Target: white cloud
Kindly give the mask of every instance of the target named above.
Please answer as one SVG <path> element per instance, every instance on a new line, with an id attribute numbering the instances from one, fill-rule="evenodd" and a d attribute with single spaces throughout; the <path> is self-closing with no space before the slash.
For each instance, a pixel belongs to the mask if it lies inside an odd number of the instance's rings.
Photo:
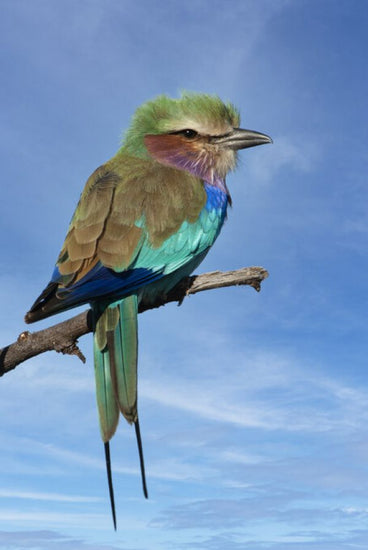
<path id="1" fill-rule="evenodd" d="M 85 528 L 90 528 L 96 530 L 105 527 L 108 519 L 106 514 L 88 513 L 71 513 L 48 511 L 44 509 L 37 511 L 21 511 L 15 508 L 0 508 L 0 514 L 1 520 L 9 525 L 45 525 L 63 528 L 66 524 L 70 526 Z"/>
<path id="2" fill-rule="evenodd" d="M 310 172 L 316 169 L 322 154 L 320 143 L 318 149 L 313 143 L 313 139 L 306 137 L 302 140 L 297 141 L 285 136 L 272 136 L 274 140 L 273 144 L 267 148 L 267 154 L 257 154 L 248 155 L 246 160 L 247 170 L 249 177 L 247 180 L 251 184 L 256 185 L 260 183 L 266 184 L 276 181 L 276 177 L 283 173 L 287 174 L 289 180 L 294 174 Z"/>
<path id="3" fill-rule="evenodd" d="M 69 495 L 56 493 L 36 492 L 18 491 L 10 489 L 0 489 L 0 498 L 11 498 L 40 501 L 81 503 L 86 502 L 97 502 L 103 500 L 98 497 L 89 496 Z"/>
<path id="4" fill-rule="evenodd" d="M 260 464 L 258 463 L 264 462 L 265 458 L 264 456 L 251 454 L 252 453 L 240 452 L 236 450 L 228 449 L 220 453 L 221 459 L 227 462 L 245 465 Z"/>
<path id="5" fill-rule="evenodd" d="M 8 550 L 12 549 L 19 550 L 47 550 L 75 550 L 80 548 L 82 550 L 118 550 L 119 547 L 96 543 L 90 543 L 85 540 L 64 535 L 54 531 L 46 530 L 35 531 L 31 528 L 27 531 L 0 531 L 0 547 Z"/>
<path id="6" fill-rule="evenodd" d="M 38 392 L 48 390 L 58 389 L 64 392 L 73 393 L 94 393 L 94 375 L 93 370 L 86 365 L 84 370 L 82 370 L 77 358 L 73 356 L 66 359 L 60 355 L 56 356 L 52 351 L 48 361 L 45 357 L 38 359 L 36 364 L 29 365 L 25 365 L 22 375 L 22 384 L 24 388 Z M 63 370 L 58 369 L 55 363 L 68 363 Z M 86 376 L 86 371 L 90 375 Z M 47 363 L 51 364 L 50 368 Z M 88 345 L 92 345 L 90 341 Z"/>
<path id="7" fill-rule="evenodd" d="M 198 379 L 176 379 L 167 372 L 160 374 L 160 380 L 149 378 L 140 381 L 140 397 L 158 403 L 162 406 L 184 411 L 202 418 L 222 423 L 228 423 L 235 426 L 252 427 L 268 430 L 275 430 L 316 432 L 334 430 L 343 430 L 348 431 L 364 425 L 368 418 L 366 407 L 368 396 L 364 389 L 351 387 L 342 381 L 329 378 L 310 366 L 301 364 L 297 358 L 262 352 L 248 353 L 246 358 L 242 352 L 230 351 L 230 346 L 226 346 L 225 357 L 220 349 L 216 352 L 216 345 L 211 343 L 211 357 L 216 357 L 216 361 L 211 359 L 211 372 L 204 371 L 205 357 L 197 357 L 194 364 L 191 359 L 191 368 L 197 373 Z M 223 364 L 229 365 L 229 370 L 225 373 Z"/>

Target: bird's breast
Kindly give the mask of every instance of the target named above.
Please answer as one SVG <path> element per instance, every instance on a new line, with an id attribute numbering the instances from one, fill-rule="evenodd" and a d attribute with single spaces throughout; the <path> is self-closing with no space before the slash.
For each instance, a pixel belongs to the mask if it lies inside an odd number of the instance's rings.
<path id="1" fill-rule="evenodd" d="M 207 198 L 206 203 L 204 208 L 208 211 L 215 210 L 222 214 L 225 218 L 228 205 L 231 201 L 229 193 L 225 182 L 222 180 L 215 184 L 204 182 L 204 186 Z"/>

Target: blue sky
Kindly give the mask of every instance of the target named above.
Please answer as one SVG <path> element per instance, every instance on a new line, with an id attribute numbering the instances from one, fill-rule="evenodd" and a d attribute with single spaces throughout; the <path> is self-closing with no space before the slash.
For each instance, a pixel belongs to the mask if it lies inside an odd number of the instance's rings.
<path id="1" fill-rule="evenodd" d="M 111 445 L 119 531 L 113 533 L 95 405 L 90 335 L 79 342 L 88 360 L 85 366 L 75 358 L 49 353 L 32 360 L 0 379 L 0 549 L 15 550 L 241 550 L 344 550 L 368 547 L 368 455 L 367 294 L 365 281 L 368 245 L 367 188 L 368 6 L 363 0 L 278 0 L 127 1 L 123 0 L 0 0 L 1 142 L 2 189 L 1 228 L 1 345 L 7 345 L 26 329 L 22 316 L 47 282 L 86 177 L 113 154 L 136 106 L 162 92 L 175 96 L 182 89 L 215 93 L 235 103 L 242 113 L 242 126 L 271 134 L 275 144 L 242 152 L 239 169 L 227 179 L 235 203 L 220 237 L 199 271 L 261 265 L 271 272 L 260 295 L 245 287 L 210 291 L 186 300 L 180 309 L 173 305 L 140 316 L 139 399 L 150 499 L 142 498 L 134 433 L 123 420 Z M 36 325 L 35 330 L 67 317 L 63 315 Z"/>

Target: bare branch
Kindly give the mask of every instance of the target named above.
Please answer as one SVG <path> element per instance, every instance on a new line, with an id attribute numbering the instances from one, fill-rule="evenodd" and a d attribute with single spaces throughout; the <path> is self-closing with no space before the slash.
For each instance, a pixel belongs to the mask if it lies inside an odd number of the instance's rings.
<path id="1" fill-rule="evenodd" d="M 27 331 L 21 333 L 16 342 L 0 350 L 0 376 L 13 369 L 18 365 L 28 359 L 47 351 L 53 350 L 66 354 L 76 355 L 85 363 L 85 359 L 77 344 L 79 337 L 92 331 L 91 309 L 67 320 L 40 331 L 32 333 Z M 232 271 L 223 272 L 217 271 L 188 277 L 183 279 L 166 295 L 161 296 L 153 302 L 141 301 L 139 308 L 140 313 L 153 308 L 159 307 L 173 301 L 177 301 L 180 305 L 186 296 L 207 290 L 237 285 L 249 285 L 259 291 L 261 287 L 261 282 L 268 277 L 268 273 L 263 267 L 250 267 Z"/>

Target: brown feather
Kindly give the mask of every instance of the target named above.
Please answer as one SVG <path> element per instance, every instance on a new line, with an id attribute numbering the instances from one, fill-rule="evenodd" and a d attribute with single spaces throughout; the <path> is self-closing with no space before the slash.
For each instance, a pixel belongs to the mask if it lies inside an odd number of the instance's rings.
<path id="1" fill-rule="evenodd" d="M 76 241 L 78 232 L 74 227 L 70 232 L 68 236 L 68 256 L 71 261 L 79 260 L 83 260 L 91 257 L 94 255 L 96 248 L 96 241 L 94 240 L 85 243 Z"/>
<path id="2" fill-rule="evenodd" d="M 105 220 L 102 220 L 101 222 L 89 225 L 89 226 L 85 225 L 84 228 L 80 222 L 74 229 L 75 231 L 75 238 L 77 242 L 82 244 L 87 243 L 94 242 L 99 238 L 103 231 L 105 223 Z"/>
<path id="3" fill-rule="evenodd" d="M 66 286 L 79 280 L 100 261 L 105 266 L 118 271 L 128 268 L 138 251 L 144 232 L 153 248 L 159 248 L 163 242 L 177 231 L 185 220 L 191 223 L 196 220 L 206 201 L 206 196 L 202 182 L 199 178 L 181 170 L 163 165 L 153 160 L 137 159 L 118 152 L 115 157 L 99 168 L 88 179 L 72 221 L 61 253 L 58 260 L 58 267 L 62 275 L 75 275 L 67 279 Z"/>
<path id="4" fill-rule="evenodd" d="M 105 233 L 99 242 L 97 248 L 97 255 L 101 262 L 107 267 L 120 271 L 127 267 L 132 260 L 132 252 L 136 249 L 141 237 L 142 230 L 135 226 L 131 227 L 121 226 L 120 238 L 111 239 L 109 232 Z"/>

